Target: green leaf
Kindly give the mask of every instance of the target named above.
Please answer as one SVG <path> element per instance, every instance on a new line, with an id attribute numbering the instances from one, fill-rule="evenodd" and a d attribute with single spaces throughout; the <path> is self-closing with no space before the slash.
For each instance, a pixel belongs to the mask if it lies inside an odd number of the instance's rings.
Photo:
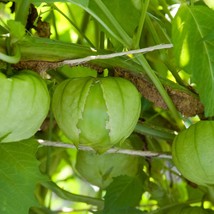
<path id="1" fill-rule="evenodd" d="M 9 28 L 10 32 L 11 40 L 12 43 L 14 43 L 20 40 L 24 37 L 25 33 L 25 28 L 23 24 L 21 22 L 12 20 L 8 20 L 7 24 Z"/>
<path id="2" fill-rule="evenodd" d="M 21 22 L 24 26 L 26 25 L 29 12 L 30 4 L 34 2 L 31 0 L 16 0 L 15 3 L 16 3 L 15 10 L 15 20 Z"/>
<path id="3" fill-rule="evenodd" d="M 55 193 L 59 197 L 68 201 L 73 201 L 80 202 L 97 206 L 102 208 L 103 206 L 103 201 L 101 199 L 95 198 L 88 196 L 74 194 L 63 189 L 58 186 L 53 182 L 49 181 L 45 181 L 47 182 L 42 182 L 42 185 L 48 189 L 49 189 Z"/>
<path id="4" fill-rule="evenodd" d="M 36 159 L 35 154 L 38 147 L 38 143 L 33 139 L 12 143 L 4 143 L 0 144 L 0 152 L 1 156 L 0 161 L 0 211 L 1 214 L 15 214 L 28 213 L 29 208 L 33 206 L 38 206 L 37 201 L 34 195 L 34 190 L 37 183 L 43 180 L 45 180 L 39 170 L 39 163 Z"/>
<path id="5" fill-rule="evenodd" d="M 141 197 L 142 194 L 144 190 L 143 183 L 144 185 L 145 175 L 139 175 L 135 177 L 123 176 L 121 176 L 114 178 L 113 182 L 107 187 L 106 192 L 105 198 L 104 213 L 111 213 L 115 210 L 133 208 L 139 204 Z"/>
<path id="6" fill-rule="evenodd" d="M 205 116 L 214 116 L 214 59 L 214 40 L 209 40 L 203 39 L 207 36 L 211 36 L 214 28 L 214 11 L 204 6 L 193 6 L 195 7 L 182 6 L 179 10 L 173 22 L 172 38 L 174 47 L 174 51 L 177 62 L 183 69 L 191 75 L 192 80 L 196 85 L 196 90 L 198 91 L 201 101 L 205 107 Z"/>
<path id="7" fill-rule="evenodd" d="M 0 25 L 0 35 L 3 35 L 9 33 L 9 31 L 4 27 Z"/>

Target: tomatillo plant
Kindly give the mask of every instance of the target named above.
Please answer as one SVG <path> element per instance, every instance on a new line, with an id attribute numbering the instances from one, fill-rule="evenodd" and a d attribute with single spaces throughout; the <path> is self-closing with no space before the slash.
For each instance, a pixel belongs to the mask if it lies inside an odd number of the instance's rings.
<path id="1" fill-rule="evenodd" d="M 133 131 L 140 115 L 141 105 L 141 100 L 139 92 L 131 82 L 122 78 L 106 77 L 82 77 L 78 78 L 68 79 L 58 85 L 54 93 L 52 106 L 54 115 L 57 122 L 62 131 L 67 135 L 76 146 L 81 145 L 89 145 L 97 151 L 100 152 L 104 152 L 115 144 L 124 142 L 124 141 Z"/>
<path id="2" fill-rule="evenodd" d="M 49 93 L 46 85 L 44 81 L 40 76 L 35 73 L 28 70 L 25 70 L 11 77 L 8 77 L 1 72 L 0 73 L 0 142 L 11 142 L 26 139 L 32 137 L 36 133 L 43 122 L 47 115 L 49 110 L 50 100 Z"/>

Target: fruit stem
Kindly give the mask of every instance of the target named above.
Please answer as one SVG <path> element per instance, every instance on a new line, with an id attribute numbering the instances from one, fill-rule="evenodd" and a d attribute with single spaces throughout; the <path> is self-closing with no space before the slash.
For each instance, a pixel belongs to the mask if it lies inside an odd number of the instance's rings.
<path id="1" fill-rule="evenodd" d="M 207 188 L 207 196 L 211 203 L 214 205 L 214 186 L 212 185 L 208 185 Z"/>

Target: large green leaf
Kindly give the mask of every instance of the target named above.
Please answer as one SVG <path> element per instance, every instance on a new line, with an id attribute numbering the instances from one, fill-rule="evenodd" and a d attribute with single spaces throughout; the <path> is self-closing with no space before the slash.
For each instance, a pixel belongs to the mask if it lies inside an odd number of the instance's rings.
<path id="1" fill-rule="evenodd" d="M 30 207 L 37 205 L 37 201 L 34 195 L 35 185 L 44 179 L 38 168 L 39 163 L 36 159 L 35 154 L 38 147 L 38 143 L 34 140 L 26 140 L 21 142 L 9 143 L 4 143 L 0 144 L 0 155 L 1 153 L 0 162 L 0 214 L 27 214 Z"/>
<path id="2" fill-rule="evenodd" d="M 144 175 L 139 175 L 134 177 L 124 176 L 120 176 L 115 178 L 111 184 L 107 187 L 106 191 L 104 209 L 104 213 L 113 213 L 113 211 L 118 210 L 123 210 L 122 214 L 123 212 L 124 214 L 126 209 L 127 210 L 136 206 L 137 206 L 140 201 L 142 194 L 144 190 L 143 183 L 144 185 L 145 175 L 143 174 Z"/>
<path id="3" fill-rule="evenodd" d="M 191 75 L 192 81 L 196 84 L 196 88 L 200 96 L 200 98 L 205 107 L 205 116 L 213 116 L 214 114 L 214 52 L 214 40 L 207 40 L 212 33 L 214 28 L 214 11 L 205 6 L 196 6 L 190 7 L 186 6 L 182 6 L 179 10 L 173 22 L 172 38 L 174 47 L 175 56 L 180 67 L 181 67 L 187 72 Z"/>

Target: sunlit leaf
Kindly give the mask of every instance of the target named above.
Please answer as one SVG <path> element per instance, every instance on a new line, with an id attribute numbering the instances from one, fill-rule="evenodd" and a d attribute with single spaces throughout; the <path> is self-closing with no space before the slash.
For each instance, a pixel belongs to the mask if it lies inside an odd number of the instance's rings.
<path id="1" fill-rule="evenodd" d="M 195 7 L 182 6 L 178 12 L 173 23 L 173 27 L 172 36 L 175 56 L 179 65 L 184 68 L 184 70 L 190 74 L 192 78 L 192 82 L 196 83 L 196 88 L 200 96 L 200 98 L 205 107 L 205 116 L 213 116 L 214 114 L 214 52 L 214 40 L 205 40 L 206 36 L 211 35 L 213 31 L 214 27 L 214 11 L 204 6 L 193 6 Z"/>
<path id="2" fill-rule="evenodd" d="M 45 178 L 41 175 L 38 167 L 39 163 L 36 159 L 35 154 L 37 150 L 38 145 L 36 141 L 32 140 L 26 140 L 20 142 L 0 144 L 0 152 L 1 156 L 0 161 L 0 214 L 22 214 L 27 213 L 30 207 L 38 205 L 34 193 L 35 188 L 36 184 Z"/>
<path id="3" fill-rule="evenodd" d="M 24 25 L 20 22 L 12 20 L 8 20 L 8 22 L 7 23 L 10 30 L 10 35 L 12 39 L 12 43 L 13 41 L 14 43 L 19 40 L 20 40 L 24 37 L 25 33 L 25 29 Z"/>
<path id="4" fill-rule="evenodd" d="M 214 9 L 214 1 L 212 0 L 204 0 L 205 4 L 212 9 Z"/>
<path id="5" fill-rule="evenodd" d="M 118 210 L 126 209 L 134 207 L 138 204 L 141 198 L 141 196 L 144 190 L 143 184 L 145 179 L 144 176 L 128 177 L 130 176 L 120 176 L 115 178 L 111 184 L 107 187 L 105 198 L 105 202 L 104 209 L 105 213 L 111 213 L 111 211 Z"/>

